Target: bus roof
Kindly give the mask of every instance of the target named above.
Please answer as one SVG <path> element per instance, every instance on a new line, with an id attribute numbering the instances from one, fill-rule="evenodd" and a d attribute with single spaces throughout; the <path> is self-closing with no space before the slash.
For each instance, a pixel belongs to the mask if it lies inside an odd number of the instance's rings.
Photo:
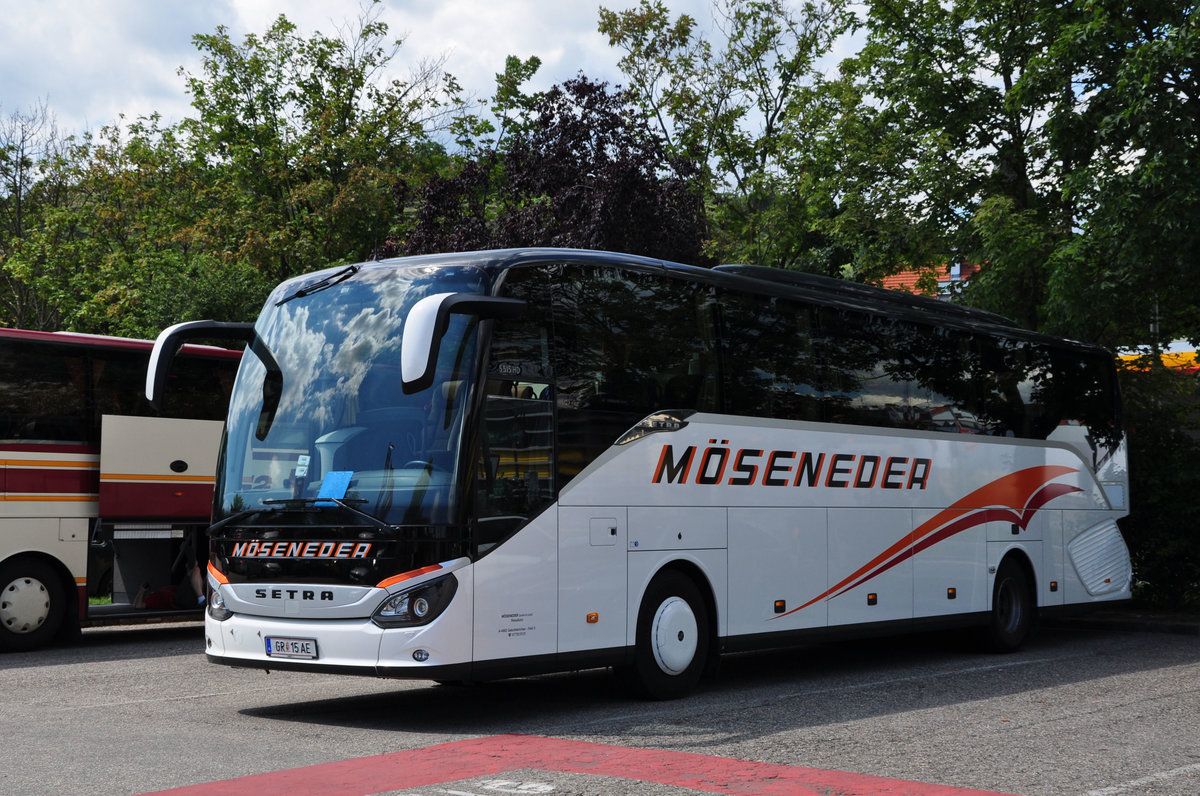
<path id="1" fill-rule="evenodd" d="M 135 350 L 149 352 L 153 346 L 153 341 L 133 338 L 60 331 L 46 331 L 5 328 L 0 328 L 0 340 L 17 340 L 71 345 L 80 347 Z M 241 351 L 213 346 L 188 344 L 183 347 L 184 352 L 197 355 L 240 357 Z"/>
<path id="2" fill-rule="evenodd" d="M 714 270 L 775 283 L 842 295 L 919 311 L 930 314 L 1011 327 L 1018 326 L 1014 321 L 998 314 L 933 298 L 806 272 L 794 271 L 757 265 L 718 265 Z"/>
<path id="3" fill-rule="evenodd" d="M 512 267 L 537 263 L 560 262 L 660 273 L 694 281 L 703 281 L 732 290 L 794 298 L 798 300 L 868 312 L 880 312 L 886 315 L 919 323 L 942 325 L 991 334 L 1108 353 L 1100 347 L 1025 329 L 1010 319 L 998 314 L 941 300 L 815 274 L 757 265 L 732 264 L 706 268 L 637 255 L 597 250 L 531 247 L 410 256 L 363 263 L 366 268 L 383 267 L 457 265 L 477 267 L 494 276 Z M 287 282 L 310 281 L 336 272 L 337 267 L 293 278 Z"/>

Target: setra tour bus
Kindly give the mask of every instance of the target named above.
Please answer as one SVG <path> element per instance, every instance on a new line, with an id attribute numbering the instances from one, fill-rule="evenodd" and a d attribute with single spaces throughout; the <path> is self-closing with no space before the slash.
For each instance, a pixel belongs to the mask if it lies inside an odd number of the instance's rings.
<path id="1" fill-rule="evenodd" d="M 160 334 L 146 382 L 150 398 L 161 401 L 173 351 L 184 339 L 222 335 L 248 342 L 234 387 L 217 477 L 208 569 L 207 657 L 235 666 L 461 681 L 612 665 L 657 699 L 685 695 L 722 652 L 775 647 L 846 635 L 950 626 L 973 626 L 997 651 L 1017 648 L 1034 629 L 1039 613 L 1129 598 L 1132 566 L 1116 521 L 1128 512 L 1127 473 L 1112 355 L 1102 349 L 1031 333 L 989 313 L 826 278 L 754 266 L 693 267 L 633 256 L 589 251 L 531 249 L 413 257 L 354 265 L 291 279 L 275 288 L 256 324 L 183 323 Z"/>
<path id="2" fill-rule="evenodd" d="M 203 532 L 210 524 L 214 475 L 221 431 L 240 354 L 235 351 L 189 345 L 179 358 L 162 411 L 152 409 L 144 396 L 144 377 L 153 345 L 150 341 L 71 333 L 0 329 L 0 650 L 25 650 L 39 647 L 61 634 L 77 633 L 81 625 L 149 617 L 200 615 L 203 581 L 197 577 L 208 558 Z M 193 592 L 190 603 L 173 595 Z"/>

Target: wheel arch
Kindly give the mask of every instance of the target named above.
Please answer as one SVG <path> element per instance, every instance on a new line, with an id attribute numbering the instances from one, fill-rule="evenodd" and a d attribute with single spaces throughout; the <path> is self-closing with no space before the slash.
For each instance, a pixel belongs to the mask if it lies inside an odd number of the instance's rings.
<path id="1" fill-rule="evenodd" d="M 700 591 L 712 621 L 714 632 L 718 626 L 718 607 L 716 603 L 714 586 L 704 569 L 695 562 L 685 559 L 675 559 L 664 564 L 655 575 L 669 569 L 677 571 L 693 580 Z"/>
<path id="2" fill-rule="evenodd" d="M 1037 570 L 1033 563 L 1028 550 L 1019 546 L 1014 546 L 1003 553 L 996 564 L 990 578 L 988 598 L 989 609 L 991 608 L 995 583 L 995 578 L 1006 564 L 1012 564 L 1021 568 L 1028 582 L 1029 587 L 1034 599 L 1035 608 L 1040 608 L 1040 593 L 1037 575 Z"/>
<path id="3" fill-rule="evenodd" d="M 640 585 L 635 599 L 631 601 L 632 612 L 630 631 L 632 643 L 636 628 L 638 614 L 646 592 L 652 583 L 665 572 L 674 571 L 690 579 L 698 589 L 710 619 L 709 626 L 710 653 L 719 652 L 721 620 L 721 610 L 716 597 L 716 588 L 706 568 L 696 561 L 686 558 L 673 558 L 662 562 L 648 574 Z"/>
<path id="4" fill-rule="evenodd" d="M 1016 651 L 1038 631 L 1040 624 L 1040 612 L 1036 570 L 1027 550 L 1019 546 L 1014 546 L 1003 552 L 991 572 L 989 593 L 988 624 L 980 628 L 979 637 L 985 649 L 991 652 L 1008 653 Z M 1014 582 L 1019 583 L 1023 589 L 1019 593 L 1013 590 Z"/>

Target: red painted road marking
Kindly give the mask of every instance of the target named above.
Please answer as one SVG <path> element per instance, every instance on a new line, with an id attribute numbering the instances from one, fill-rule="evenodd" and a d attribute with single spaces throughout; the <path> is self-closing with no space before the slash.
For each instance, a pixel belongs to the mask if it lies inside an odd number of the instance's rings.
<path id="1" fill-rule="evenodd" d="M 876 794 L 910 794 L 914 796 L 983 796 L 992 792 L 913 782 L 882 777 L 668 751 L 632 748 L 532 736 L 502 735 L 250 776 L 159 792 L 173 796 L 271 796 L 369 794 L 438 784 L 528 769 L 622 778 L 714 793 L 801 796 L 808 794 L 869 796 Z"/>

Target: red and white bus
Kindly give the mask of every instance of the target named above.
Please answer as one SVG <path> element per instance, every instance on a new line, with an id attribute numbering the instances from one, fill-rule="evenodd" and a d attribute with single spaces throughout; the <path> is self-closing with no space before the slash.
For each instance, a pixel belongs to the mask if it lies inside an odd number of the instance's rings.
<path id="1" fill-rule="evenodd" d="M 1128 512 L 1128 475 L 1110 352 L 1029 332 L 993 314 L 834 280 L 748 265 L 702 269 L 617 253 L 532 249 L 410 258 L 362 264 L 296 278 L 276 288 L 255 325 L 184 324 L 159 335 L 147 389 L 157 399 L 176 345 L 194 335 L 243 337 L 249 344 L 234 387 L 217 481 L 208 573 L 207 656 L 228 665 L 450 680 L 471 680 L 604 665 L 630 673 L 650 696 L 685 694 L 720 652 L 805 643 L 837 636 L 949 626 L 974 626 L 994 649 L 1013 650 L 1028 637 L 1040 613 L 1129 598 L 1132 566 L 1116 521 Z"/>
<path id="2" fill-rule="evenodd" d="M 181 356 L 163 412 L 152 411 L 144 396 L 144 376 L 152 346 L 149 341 L 68 333 L 0 329 L 0 650 L 31 649 L 91 622 L 199 611 L 197 596 L 187 606 L 163 597 L 178 584 L 189 585 L 189 566 L 207 561 L 207 540 L 202 536 L 211 519 L 212 490 L 219 440 L 240 353 L 191 345 Z"/>

